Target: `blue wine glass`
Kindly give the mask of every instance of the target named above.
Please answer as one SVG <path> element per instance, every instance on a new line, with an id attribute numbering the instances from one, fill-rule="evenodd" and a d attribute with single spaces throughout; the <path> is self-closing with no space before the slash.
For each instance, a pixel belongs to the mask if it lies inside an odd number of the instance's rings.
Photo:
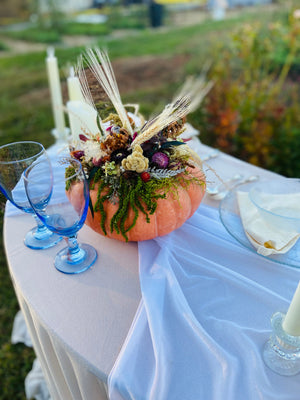
<path id="1" fill-rule="evenodd" d="M 46 152 L 42 144 L 32 141 L 22 141 L 7 144 L 0 147 L 0 190 L 5 196 L 14 206 L 27 213 L 31 213 L 35 218 L 37 226 L 28 232 L 25 237 L 24 242 L 26 246 L 32 249 L 44 249 L 49 248 L 55 245 L 61 240 L 60 236 L 48 230 L 44 224 L 37 217 L 27 198 L 24 185 L 23 172 L 33 163 L 39 160 L 43 160 L 46 162 L 50 162 Z"/>
<path id="2" fill-rule="evenodd" d="M 66 238 L 68 246 L 63 249 L 56 255 L 54 263 L 55 267 L 60 271 L 67 274 L 73 274 L 83 272 L 93 265 L 97 257 L 97 252 L 93 247 L 87 244 L 78 244 L 77 239 L 77 233 L 82 227 L 85 221 L 87 214 L 89 202 L 89 196 L 88 183 L 86 179 L 80 162 L 74 159 L 67 157 L 57 158 L 52 160 L 52 168 L 43 160 L 32 164 L 24 173 L 25 188 L 29 202 L 42 222 L 52 231 Z M 52 187 L 52 194 L 50 198 L 51 191 Z"/>

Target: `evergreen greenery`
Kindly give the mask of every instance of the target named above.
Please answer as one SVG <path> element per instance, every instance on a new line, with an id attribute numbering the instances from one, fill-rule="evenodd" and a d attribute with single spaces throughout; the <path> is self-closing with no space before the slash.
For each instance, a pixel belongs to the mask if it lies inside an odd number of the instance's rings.
<path id="1" fill-rule="evenodd" d="M 181 174 L 167 178 L 158 179 L 154 178 L 147 182 L 144 182 L 139 175 L 135 175 L 127 180 L 122 174 L 119 178 L 115 178 L 115 183 L 111 178 L 105 179 L 101 173 L 95 175 L 93 182 L 90 186 L 92 190 L 97 190 L 97 200 L 93 206 L 93 211 L 101 213 L 101 219 L 100 223 L 103 232 L 106 236 L 107 232 L 105 227 L 106 219 L 105 203 L 110 202 L 114 204 L 118 204 L 118 207 L 110 222 L 110 228 L 111 232 L 115 231 L 122 234 L 126 241 L 128 241 L 127 233 L 134 227 L 140 213 L 144 214 L 147 223 L 151 223 L 149 215 L 153 215 L 157 207 L 157 199 L 166 199 L 170 192 L 173 199 L 179 201 L 178 194 L 179 187 L 183 187 L 188 188 L 190 184 L 204 185 L 203 181 L 196 177 L 192 177 L 186 172 Z M 125 225 L 130 208 L 134 213 L 134 217 L 130 225 Z"/>

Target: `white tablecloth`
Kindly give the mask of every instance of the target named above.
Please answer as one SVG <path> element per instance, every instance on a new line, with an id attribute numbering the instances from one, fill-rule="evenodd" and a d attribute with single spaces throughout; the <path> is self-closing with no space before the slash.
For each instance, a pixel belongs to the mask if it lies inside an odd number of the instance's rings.
<path id="1" fill-rule="evenodd" d="M 136 243 L 123 243 L 100 236 L 86 226 L 79 232 L 79 241 L 84 241 L 91 244 L 97 248 L 99 255 L 97 262 L 91 269 L 82 274 L 71 276 L 59 273 L 53 266 L 53 259 L 56 252 L 64 246 L 63 242 L 51 249 L 39 251 L 30 250 L 23 245 L 23 238 L 28 229 L 34 225 L 31 215 L 6 216 L 4 222 L 4 234 L 5 246 L 9 268 L 17 296 L 27 324 L 37 356 L 40 362 L 53 400 L 107 399 L 107 378 L 118 356 L 129 331 L 140 302 L 141 297 L 138 273 L 138 252 Z M 232 256 L 237 264 L 243 266 L 248 254 L 253 263 L 253 279 L 256 274 L 267 274 L 271 290 L 275 297 L 270 295 L 268 309 L 273 312 L 280 308 L 285 309 L 292 296 L 299 278 L 299 270 L 268 262 L 244 249 L 240 252 L 229 251 L 224 247 L 211 253 L 212 265 Z M 210 162 L 224 180 L 235 173 L 258 174 L 271 177 L 272 174 L 226 155 L 222 155 Z M 258 345 L 267 339 L 270 315 L 265 312 L 255 317 L 261 330 Z M 250 353 L 248 361 L 236 354 L 230 357 L 235 368 L 256 367 Z M 222 316 L 214 315 L 212 306 L 211 312 L 216 321 L 214 329 L 217 335 L 223 335 L 224 324 L 218 324 Z M 288 394 L 294 391 L 294 384 L 287 384 L 286 392 L 282 399 L 296 399 Z M 217 207 L 218 203 L 206 197 L 203 203 Z M 224 241 L 234 242 L 223 227 Z M 216 374 L 211 393 L 215 393 L 219 378 Z M 289 277 L 284 280 L 284 291 L 278 271 Z M 247 285 L 241 280 L 241 289 L 247 291 Z M 225 400 L 220 392 L 220 397 L 210 397 L 214 400 Z M 264 370 L 267 377 L 274 373 Z M 218 291 L 211 295 L 218 299 Z M 211 150 L 203 146 L 203 152 Z M 236 248 L 240 248 L 240 244 L 235 244 Z M 238 400 L 232 397 L 227 400 Z"/>

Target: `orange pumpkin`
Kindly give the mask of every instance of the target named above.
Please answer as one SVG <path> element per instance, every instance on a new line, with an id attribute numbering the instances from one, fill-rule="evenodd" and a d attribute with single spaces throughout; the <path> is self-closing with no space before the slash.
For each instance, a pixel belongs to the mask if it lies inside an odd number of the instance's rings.
<path id="1" fill-rule="evenodd" d="M 156 211 L 150 216 L 150 222 L 147 222 L 144 214 L 140 212 L 135 224 L 126 234 L 129 241 L 139 241 L 151 239 L 158 236 L 163 236 L 180 227 L 186 220 L 192 216 L 200 204 L 205 192 L 205 179 L 202 170 L 195 168 L 189 171 L 192 176 L 196 176 L 201 179 L 204 183 L 203 185 L 191 183 L 186 187 L 179 186 L 176 198 L 172 192 L 168 192 L 166 199 L 158 199 Z M 114 229 L 111 233 L 110 224 L 110 220 L 118 209 L 118 205 L 107 200 L 103 203 L 106 214 L 105 226 L 108 237 L 123 241 L 125 240 L 121 233 L 117 233 Z M 89 209 L 85 223 L 95 231 L 103 235 L 105 235 L 101 227 L 101 216 L 100 212 L 95 212 L 93 217 Z M 125 225 L 125 229 L 131 225 L 134 218 L 134 211 L 130 208 L 128 212 L 128 216 Z M 94 206 L 97 199 L 98 185 L 96 184 L 94 189 L 90 191 L 91 202 Z"/>

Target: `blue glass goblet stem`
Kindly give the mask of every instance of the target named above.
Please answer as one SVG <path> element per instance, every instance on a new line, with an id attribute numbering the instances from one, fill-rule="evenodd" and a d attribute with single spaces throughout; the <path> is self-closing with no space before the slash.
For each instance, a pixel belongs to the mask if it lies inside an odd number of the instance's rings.
<path id="1" fill-rule="evenodd" d="M 67 243 L 67 247 L 63 248 L 55 257 L 54 265 L 60 271 L 69 274 L 75 274 L 85 271 L 93 265 L 97 256 L 96 250 L 91 246 L 87 244 L 78 244 L 77 239 L 77 233 L 83 226 L 87 214 L 89 197 L 88 184 L 81 166 L 80 162 L 71 158 L 65 157 L 57 160 L 53 160 L 53 192 L 49 201 L 44 201 L 46 194 L 50 191 L 51 179 L 50 173 L 46 164 L 42 162 L 34 164 L 26 170 L 24 176 L 26 192 L 30 202 L 37 215 L 48 228 L 52 231 L 63 236 Z"/>

